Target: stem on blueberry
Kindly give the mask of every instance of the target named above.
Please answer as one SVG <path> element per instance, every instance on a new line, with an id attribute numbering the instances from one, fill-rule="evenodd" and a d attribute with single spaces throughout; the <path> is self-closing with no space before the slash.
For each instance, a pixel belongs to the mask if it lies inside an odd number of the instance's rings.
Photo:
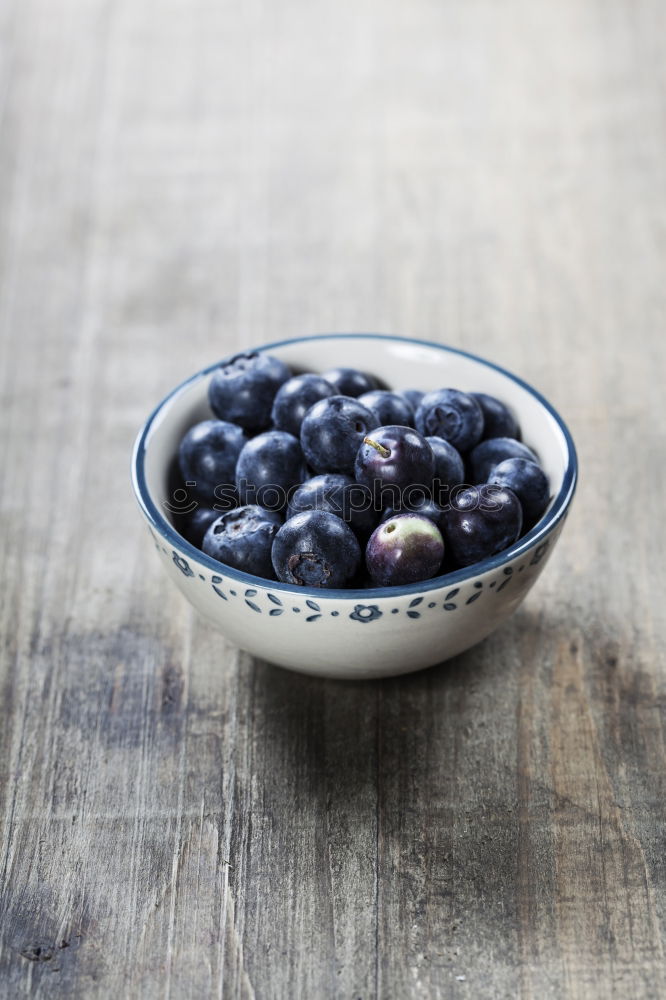
<path id="1" fill-rule="evenodd" d="M 383 458 L 388 458 L 391 453 L 390 449 L 375 441 L 369 437 L 366 436 L 364 439 L 364 443 L 369 445 L 373 447 Z"/>

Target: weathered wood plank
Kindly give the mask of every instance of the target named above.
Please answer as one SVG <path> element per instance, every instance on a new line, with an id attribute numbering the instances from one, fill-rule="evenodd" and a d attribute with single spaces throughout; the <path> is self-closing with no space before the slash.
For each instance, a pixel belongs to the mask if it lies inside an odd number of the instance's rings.
<path id="1" fill-rule="evenodd" d="M 205 0 L 32 0 L 0 3 L 0 411 L 2 418 L 0 669 L 0 995 L 10 997 L 401 997 L 652 998 L 666 993 L 663 955 L 666 917 L 664 705 L 666 628 L 663 517 L 665 252 L 664 7 L 656 0 L 409 4 L 215 3 Z M 154 402 L 182 376 L 241 344 L 326 329 L 384 329 L 442 340 L 488 355 L 535 382 L 568 416 L 579 446 L 583 484 L 563 540 L 535 594 L 500 633 L 448 665 L 387 683 L 320 683 L 252 661 L 199 621 L 160 573 L 133 506 L 126 469 L 134 432 Z"/>

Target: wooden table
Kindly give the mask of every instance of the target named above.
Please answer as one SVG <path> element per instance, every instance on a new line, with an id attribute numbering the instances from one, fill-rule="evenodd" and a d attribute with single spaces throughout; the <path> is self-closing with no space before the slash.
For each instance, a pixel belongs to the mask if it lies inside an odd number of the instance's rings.
<path id="1" fill-rule="evenodd" d="M 666 996 L 665 530 L 666 120 L 664 116 L 666 10 L 661 0 L 441 0 L 326 2 L 318 0 L 0 0 L 0 323 L 2 331 L 2 723 L 0 727 L 0 993 L 3 998 L 495 998 L 656 998 Z M 529 379 L 561 409 L 577 440 L 583 477 L 567 530 L 543 578 L 513 621 L 470 653 L 419 675 L 378 683 L 321 683 L 251 660 L 204 624 L 162 574 L 130 493 L 128 470 L 133 435 L 155 402 L 183 376 L 241 346 L 321 330 L 384 330 L 442 341 L 486 355 Z"/>

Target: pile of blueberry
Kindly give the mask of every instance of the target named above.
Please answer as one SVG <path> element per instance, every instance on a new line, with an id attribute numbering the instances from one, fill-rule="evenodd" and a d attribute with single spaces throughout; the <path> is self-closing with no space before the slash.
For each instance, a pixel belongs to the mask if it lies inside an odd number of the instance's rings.
<path id="1" fill-rule="evenodd" d="M 320 373 L 293 374 L 280 359 L 260 352 L 238 354 L 222 362 L 210 377 L 209 402 L 215 417 L 190 427 L 179 445 L 178 467 L 190 504 L 175 520 L 183 536 L 221 563 L 264 578 L 307 587 L 332 588 L 403 585 L 476 563 L 509 547 L 543 515 L 549 500 L 549 484 L 534 452 L 521 442 L 519 425 L 507 407 L 495 397 L 446 388 L 424 393 L 417 390 L 385 391 L 371 375 L 347 367 Z"/>

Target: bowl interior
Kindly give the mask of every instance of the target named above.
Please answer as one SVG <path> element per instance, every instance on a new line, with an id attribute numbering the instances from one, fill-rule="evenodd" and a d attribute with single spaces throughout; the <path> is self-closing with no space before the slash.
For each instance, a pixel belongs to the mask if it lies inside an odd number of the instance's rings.
<path id="1" fill-rule="evenodd" d="M 468 391 L 486 392 L 499 398 L 513 411 L 520 424 L 524 442 L 538 454 L 551 485 L 550 512 L 565 508 L 573 492 L 576 460 L 572 441 L 562 421 L 542 397 L 518 378 L 482 359 L 434 344 L 379 335 L 353 334 L 302 338 L 261 347 L 284 360 L 295 372 L 308 371 L 321 372 L 340 365 L 358 368 L 376 375 L 388 388 L 429 390 L 449 386 Z M 214 365 L 182 384 L 161 403 L 147 423 L 135 453 L 135 480 L 143 506 L 153 508 L 147 512 L 161 529 L 160 519 L 174 523 L 165 503 L 171 495 L 170 473 L 180 440 L 192 424 L 212 416 L 207 399 L 207 387 Z"/>

